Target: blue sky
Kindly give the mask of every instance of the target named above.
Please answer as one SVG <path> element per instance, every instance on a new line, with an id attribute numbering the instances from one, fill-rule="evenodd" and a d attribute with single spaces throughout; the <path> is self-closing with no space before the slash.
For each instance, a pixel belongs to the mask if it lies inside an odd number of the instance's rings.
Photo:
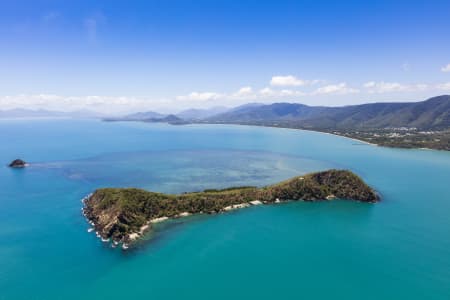
<path id="1" fill-rule="evenodd" d="M 0 0 L 0 109 L 19 107 L 71 110 L 85 108 L 109 112 L 148 110 L 174 111 L 189 107 L 231 106 L 249 102 L 297 102 L 312 105 L 342 105 L 380 101 L 418 101 L 434 95 L 450 93 L 450 1 L 395 1 L 391 0 L 369 1 L 283 1 L 224 1 L 218 0 L 112 1 L 42 1 Z"/>

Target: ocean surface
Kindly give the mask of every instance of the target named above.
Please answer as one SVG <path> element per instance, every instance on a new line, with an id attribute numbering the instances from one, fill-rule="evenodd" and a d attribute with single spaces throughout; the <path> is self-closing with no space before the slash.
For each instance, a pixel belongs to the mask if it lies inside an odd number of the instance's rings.
<path id="1" fill-rule="evenodd" d="M 450 299 L 450 153 L 426 150 L 406 150 L 377 147 L 335 136 L 307 131 L 243 126 L 201 125 L 175 126 L 156 124 L 63 120 L 0 120 L 0 299 L 246 299 Z M 301 202 L 253 207 L 229 213 L 211 216 L 196 216 L 160 224 L 152 234 L 130 251 L 109 248 L 88 231 L 88 225 L 81 214 L 81 198 L 99 187 L 139 187 L 156 191 L 174 193 L 240 185 L 265 185 L 305 173 L 329 168 L 351 169 L 362 177 L 382 195 L 382 203 L 368 204 L 341 200 L 312 203 Z M 17 157 L 32 163 L 29 168 L 20 170 L 7 168 L 7 164 Z"/>

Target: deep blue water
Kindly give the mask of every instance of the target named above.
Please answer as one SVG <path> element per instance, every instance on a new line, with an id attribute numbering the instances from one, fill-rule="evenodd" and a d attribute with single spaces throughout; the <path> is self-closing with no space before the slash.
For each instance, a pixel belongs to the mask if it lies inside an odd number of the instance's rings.
<path id="1" fill-rule="evenodd" d="M 450 299 L 450 153 L 424 150 L 405 150 L 376 147 L 332 135 L 295 130 L 238 126 L 203 125 L 175 126 L 156 124 L 61 120 L 1 120 L 0 125 L 0 221 L 0 299 L 254 299 Z M 239 185 L 265 185 L 304 173 L 328 168 L 347 168 L 357 173 L 382 194 L 383 202 L 374 204 L 340 201 L 312 203 L 294 202 L 288 204 L 261 206 L 215 216 L 197 216 L 160 225 L 156 232 L 131 252 L 108 248 L 87 231 L 88 226 L 81 214 L 81 198 L 96 188 L 108 186 L 132 186 L 173 193 Z M 13 170 L 4 166 L 18 156 L 32 163 L 28 169 Z"/>

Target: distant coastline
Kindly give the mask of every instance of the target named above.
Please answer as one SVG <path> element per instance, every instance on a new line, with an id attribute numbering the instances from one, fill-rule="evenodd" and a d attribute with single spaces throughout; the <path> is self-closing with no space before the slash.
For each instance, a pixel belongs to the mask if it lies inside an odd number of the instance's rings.
<path id="1" fill-rule="evenodd" d="M 194 122 L 190 124 L 206 124 L 229 125 L 251 126 L 300 130 L 328 134 L 345 138 L 364 143 L 365 144 L 373 146 L 380 146 L 389 148 L 408 149 L 425 149 L 446 151 L 450 151 L 450 131 L 437 132 L 436 134 L 431 134 L 426 137 L 431 141 L 429 142 L 421 138 L 417 138 L 417 141 L 411 141 L 411 136 L 405 136 L 402 138 L 377 137 L 380 132 L 379 130 L 369 131 L 363 131 L 359 130 L 349 131 L 329 130 L 312 128 L 308 128 L 285 126 L 275 125 L 271 124 L 245 123 L 207 122 Z M 385 135 L 391 135 L 397 133 L 386 129 L 383 133 Z M 434 141 L 437 138 L 436 135 L 442 136 L 442 140 Z"/>
<path id="2" fill-rule="evenodd" d="M 196 124 L 223 124 L 246 125 L 298 129 L 328 133 L 349 138 L 372 145 L 376 145 L 395 148 L 420 149 L 424 148 L 450 151 L 450 95 L 441 95 L 417 102 L 394 102 L 370 103 L 337 107 L 315 106 L 310 106 L 298 103 L 290 103 L 286 102 L 267 104 L 249 103 L 217 113 L 208 109 L 198 110 L 194 113 L 181 112 L 176 115 L 163 115 L 150 111 L 132 114 L 116 118 L 103 119 L 107 121 L 122 121 L 165 122 L 173 125 Z"/>
<path id="3" fill-rule="evenodd" d="M 367 145 L 401 149 L 419 149 L 423 150 L 425 149 L 439 151 L 450 151 L 450 131 L 444 131 L 435 133 L 443 135 L 445 140 L 436 144 L 428 144 L 420 138 L 414 144 L 410 140 L 395 139 L 383 137 L 374 140 L 371 136 L 375 136 L 379 134 L 380 130 L 366 131 L 347 131 L 329 130 L 309 128 L 295 127 L 253 123 L 238 123 L 194 121 L 190 122 L 187 121 L 174 123 L 170 122 L 160 121 L 127 120 L 116 119 L 114 120 L 106 119 L 105 122 L 134 122 L 157 123 L 164 123 L 175 126 L 186 125 L 225 125 L 248 126 L 286 129 L 307 131 L 328 134 L 353 140 Z M 383 134 L 387 135 L 396 133 L 396 131 L 384 130 Z M 434 139 L 435 135 L 430 135 L 426 138 Z M 368 135 L 370 137 L 361 137 L 362 134 Z M 405 139 L 409 138 L 407 135 Z"/>

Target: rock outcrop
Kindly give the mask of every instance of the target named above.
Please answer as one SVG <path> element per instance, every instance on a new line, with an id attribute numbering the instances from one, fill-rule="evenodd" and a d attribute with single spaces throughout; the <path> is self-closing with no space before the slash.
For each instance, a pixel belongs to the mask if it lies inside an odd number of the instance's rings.
<path id="1" fill-rule="evenodd" d="M 23 168 L 27 166 L 27 163 L 24 161 L 20 159 L 16 159 L 12 161 L 9 165 L 9 167 L 14 168 Z"/>

